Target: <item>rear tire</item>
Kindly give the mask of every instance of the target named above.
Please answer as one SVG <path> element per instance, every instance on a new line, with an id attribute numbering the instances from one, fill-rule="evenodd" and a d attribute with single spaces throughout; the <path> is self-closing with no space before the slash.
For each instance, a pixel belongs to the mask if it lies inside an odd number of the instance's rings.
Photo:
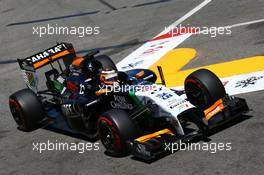
<path id="1" fill-rule="evenodd" d="M 40 122 L 44 117 L 44 110 L 42 104 L 34 92 L 28 89 L 24 89 L 19 91 L 18 91 L 13 94 L 9 97 L 9 106 L 13 117 L 17 124 L 19 129 L 23 131 L 31 131 L 36 129 L 40 127 L 39 121 Z"/>
<path id="2" fill-rule="evenodd" d="M 117 156 L 115 157 L 125 156 L 129 154 L 130 152 L 130 148 L 128 143 L 126 142 L 132 139 L 136 138 L 137 134 L 136 129 L 131 119 L 125 111 L 117 109 L 111 109 L 100 116 L 98 122 L 98 130 L 99 136 L 102 142 L 102 143 L 106 149 L 106 153 L 111 156 Z"/>
<path id="3" fill-rule="evenodd" d="M 196 71 L 195 71 L 188 76 L 185 80 L 184 86 L 187 97 L 190 102 L 197 107 L 202 110 L 206 109 L 212 105 L 218 100 L 222 98 L 226 95 L 226 92 L 224 87 L 220 79 L 212 72 L 206 69 L 200 69 Z"/>

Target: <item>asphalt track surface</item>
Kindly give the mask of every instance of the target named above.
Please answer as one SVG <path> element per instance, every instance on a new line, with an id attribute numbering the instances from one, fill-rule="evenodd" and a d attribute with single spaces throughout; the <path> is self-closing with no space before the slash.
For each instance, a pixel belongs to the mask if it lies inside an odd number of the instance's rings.
<path id="1" fill-rule="evenodd" d="M 60 141 L 65 142 L 85 142 L 82 140 L 41 129 L 30 133 L 24 133 L 17 130 L 8 108 L 8 96 L 13 92 L 24 87 L 20 74 L 18 65 L 13 61 L 17 58 L 23 58 L 51 46 L 57 41 L 72 42 L 78 52 L 82 54 L 93 48 L 100 48 L 102 52 L 108 54 L 117 62 L 129 54 L 143 43 L 163 30 L 167 26 L 177 20 L 202 2 L 202 0 L 165 0 L 161 1 L 141 0 L 130 1 L 126 0 L 107 0 L 103 1 L 97 0 L 84 1 L 76 0 L 57 1 L 47 0 L 38 1 L 28 0 L 19 1 L 11 0 L 0 0 L 0 80 L 0 101 L 0 175 L 41 174 L 45 175 L 54 174 L 73 175 L 96 174 L 178 174 L 237 174 L 241 175 L 256 174 L 264 174 L 264 131 L 263 104 L 264 96 L 262 91 L 240 95 L 247 99 L 249 106 L 254 110 L 249 113 L 250 118 L 223 130 L 210 137 L 210 142 L 223 143 L 232 142 L 232 151 L 219 151 L 214 154 L 207 151 L 180 151 L 149 164 L 126 157 L 122 158 L 113 158 L 105 155 L 101 144 L 99 151 L 88 151 L 82 154 L 72 151 L 47 151 L 41 154 L 33 150 L 32 142 Z M 214 38 L 203 35 L 193 35 L 178 47 L 191 47 L 197 49 L 199 56 L 184 68 L 189 68 L 257 55 L 263 55 L 264 41 L 264 23 L 259 23 L 233 28 L 231 36 L 218 36 Z M 214 0 L 182 23 L 194 26 L 224 26 L 251 21 L 264 18 L 264 0 L 258 0 Z M 32 26 L 48 25 L 46 24 L 68 26 L 100 26 L 100 34 L 81 38 L 69 35 L 38 36 L 33 34 Z"/>

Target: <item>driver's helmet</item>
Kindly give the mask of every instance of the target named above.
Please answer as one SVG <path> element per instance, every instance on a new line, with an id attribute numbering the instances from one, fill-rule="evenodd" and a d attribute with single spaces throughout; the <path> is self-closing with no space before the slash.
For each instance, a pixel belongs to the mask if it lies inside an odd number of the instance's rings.
<path id="1" fill-rule="evenodd" d="M 106 69 L 102 70 L 99 74 L 100 81 L 105 84 L 112 85 L 118 81 L 118 74 L 116 70 L 110 69 Z"/>

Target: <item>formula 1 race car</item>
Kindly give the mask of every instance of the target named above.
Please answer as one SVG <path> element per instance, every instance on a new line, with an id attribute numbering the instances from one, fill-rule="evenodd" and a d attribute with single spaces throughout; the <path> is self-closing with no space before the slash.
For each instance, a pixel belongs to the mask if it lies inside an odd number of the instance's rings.
<path id="1" fill-rule="evenodd" d="M 245 100 L 241 98 L 230 96 L 226 93 L 224 86 L 217 76 L 209 70 L 201 69 L 191 73 L 184 81 L 184 91 L 173 90 L 165 86 L 165 79 L 162 72 L 162 68 L 158 67 L 162 84 L 156 84 L 157 76 L 153 71 L 146 69 L 134 69 L 124 72 L 118 71 L 114 63 L 108 56 L 102 55 L 96 56 L 98 51 L 93 50 L 83 57 L 77 57 L 72 45 L 68 43 L 59 43 L 53 47 L 25 59 L 17 59 L 23 74 L 27 88 L 16 92 L 9 97 L 10 110 L 20 130 L 31 131 L 41 127 L 54 128 L 71 133 L 83 135 L 88 138 L 94 138 L 99 137 L 108 154 L 112 156 L 121 156 L 130 155 L 146 160 L 153 159 L 165 151 L 165 143 L 180 141 L 187 142 L 198 136 L 206 135 L 209 130 L 223 124 L 248 111 L 249 109 Z M 37 70 L 49 64 L 52 68 L 46 71 L 44 85 L 47 89 L 39 90 Z"/>

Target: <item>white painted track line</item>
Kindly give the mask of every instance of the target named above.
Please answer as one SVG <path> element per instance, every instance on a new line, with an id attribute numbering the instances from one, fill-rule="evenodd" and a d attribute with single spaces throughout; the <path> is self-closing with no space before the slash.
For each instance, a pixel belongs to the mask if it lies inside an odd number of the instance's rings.
<path id="1" fill-rule="evenodd" d="M 258 19 L 260 20 L 255 20 L 241 23 L 230 25 L 225 27 L 230 27 L 231 28 L 243 26 L 253 24 L 264 22 L 264 19 Z"/>
<path id="2" fill-rule="evenodd" d="M 167 33 L 174 28 L 183 22 L 197 12 L 211 2 L 213 0 L 206 0 L 204 1 L 193 9 L 180 18 L 169 26 L 167 27 L 166 28 L 166 29 L 159 34 L 157 36 Z"/>

